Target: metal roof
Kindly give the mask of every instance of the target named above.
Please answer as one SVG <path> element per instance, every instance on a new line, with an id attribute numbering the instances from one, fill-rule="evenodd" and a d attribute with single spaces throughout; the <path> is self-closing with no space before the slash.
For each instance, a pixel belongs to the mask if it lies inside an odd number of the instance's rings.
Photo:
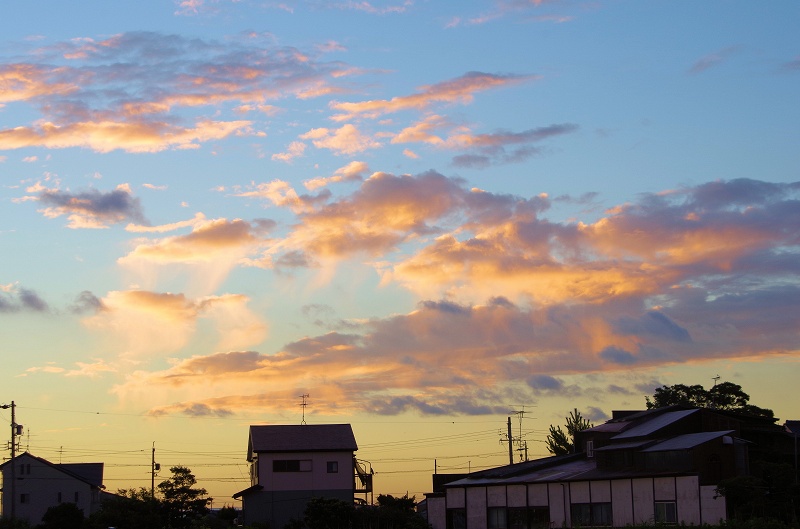
<path id="1" fill-rule="evenodd" d="M 339 451 L 354 451 L 359 450 L 350 424 L 320 424 L 318 425 L 255 425 L 250 427 L 250 434 L 248 450 L 248 460 L 255 453 L 288 452 Z"/>
<path id="2" fill-rule="evenodd" d="M 678 450 L 687 450 L 723 436 L 734 434 L 734 430 L 725 430 L 727 431 L 703 432 L 680 435 L 669 439 L 642 450 L 642 452 L 656 452 Z"/>
<path id="3" fill-rule="evenodd" d="M 689 410 L 684 410 L 667 412 L 656 416 L 617 435 L 611 438 L 615 440 L 648 436 L 692 414 L 699 412 L 699 409 L 691 409 Z"/>

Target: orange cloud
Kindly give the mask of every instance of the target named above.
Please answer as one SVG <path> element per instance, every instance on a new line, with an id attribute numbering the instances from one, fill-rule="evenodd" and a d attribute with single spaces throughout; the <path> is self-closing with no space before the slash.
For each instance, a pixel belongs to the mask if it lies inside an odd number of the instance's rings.
<path id="1" fill-rule="evenodd" d="M 156 152 L 171 148 L 178 149 L 197 148 L 201 142 L 224 138 L 235 132 L 246 132 L 252 123 L 247 121 L 218 122 L 210 121 L 198 122 L 194 128 L 180 128 L 163 122 L 139 123 L 131 123 L 104 121 L 102 122 L 85 122 L 61 125 L 50 122 L 41 123 L 34 127 L 20 127 L 0 131 L 0 149 L 13 149 L 37 146 L 51 148 L 85 147 L 100 152 L 108 152 L 118 149 L 133 153 Z"/>
<path id="2" fill-rule="evenodd" d="M 342 102 L 332 102 L 329 107 L 342 113 L 331 117 L 336 121 L 345 121 L 356 117 L 375 118 L 388 113 L 393 113 L 405 110 L 424 110 L 433 103 L 458 103 L 465 104 L 472 101 L 474 93 L 486 90 L 521 83 L 534 78 L 530 76 L 520 76 L 500 75 L 477 72 L 469 72 L 461 77 L 435 84 L 421 87 L 419 93 L 408 96 L 395 97 L 390 100 L 376 100 L 352 103 Z"/>

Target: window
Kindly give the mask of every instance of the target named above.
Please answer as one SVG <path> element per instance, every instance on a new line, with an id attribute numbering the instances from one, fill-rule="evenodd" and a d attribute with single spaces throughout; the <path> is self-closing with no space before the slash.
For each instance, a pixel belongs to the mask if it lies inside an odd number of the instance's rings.
<path id="1" fill-rule="evenodd" d="M 79 492 L 76 491 L 74 494 L 74 503 L 77 505 L 79 502 Z"/>
<path id="2" fill-rule="evenodd" d="M 594 441 L 590 440 L 586 442 L 586 454 L 587 458 L 592 458 L 593 456 L 593 442 Z"/>
<path id="3" fill-rule="evenodd" d="M 572 526 L 612 526 L 612 516 L 611 503 L 588 503 L 572 504 L 571 510 Z"/>
<path id="4" fill-rule="evenodd" d="M 676 502 L 672 501 L 655 501 L 655 519 L 656 523 L 673 524 L 677 524 L 677 515 Z"/>
<path id="5" fill-rule="evenodd" d="M 28 493 L 24 493 L 20 494 L 20 503 L 22 504 L 26 504 L 30 503 L 30 494 Z"/>
<path id="6" fill-rule="evenodd" d="M 446 529 L 466 529 L 466 510 L 462 508 L 457 509 L 448 509 L 446 515 Z"/>
<path id="7" fill-rule="evenodd" d="M 57 497 L 57 501 L 59 504 L 62 503 L 62 493 L 60 492 L 58 492 Z"/>
<path id="8" fill-rule="evenodd" d="M 507 522 L 507 512 L 505 507 L 491 507 L 487 509 L 487 529 L 508 529 Z"/>
<path id="9" fill-rule="evenodd" d="M 508 529 L 550 529 L 550 518 L 549 507 L 515 507 L 507 509 L 507 525 Z"/>
<path id="10" fill-rule="evenodd" d="M 273 472 L 311 472 L 311 460 L 273 460 Z"/>
<path id="11" fill-rule="evenodd" d="M 338 462 L 336 461 L 328 461 L 327 464 L 327 473 L 338 473 Z"/>

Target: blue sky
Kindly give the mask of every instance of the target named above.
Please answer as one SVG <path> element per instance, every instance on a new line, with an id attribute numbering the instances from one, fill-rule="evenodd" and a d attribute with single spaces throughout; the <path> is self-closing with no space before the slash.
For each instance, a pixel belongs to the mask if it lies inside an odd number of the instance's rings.
<path id="1" fill-rule="evenodd" d="M 795 35 L 800 9 L 795 2 L 464 1 L 316 1 L 272 2 L 189 0 L 138 2 L 24 3 L 0 21 L 0 325 L 3 335 L 5 399 L 18 402 L 32 453 L 45 458 L 106 459 L 111 488 L 142 484 L 152 441 L 197 472 L 220 501 L 246 485 L 243 457 L 247 424 L 298 421 L 298 395 L 310 393 L 312 421 L 353 423 L 363 457 L 375 461 L 381 493 L 426 492 L 433 459 L 449 457 L 453 469 L 501 464 L 506 456 L 498 436 L 511 409 L 534 409 L 524 422 L 533 455 L 542 455 L 544 432 L 576 406 L 597 422 L 618 408 L 638 408 L 661 383 L 711 384 L 715 375 L 742 385 L 757 405 L 773 408 L 782 420 L 798 417 L 788 391 L 798 372 L 799 107 L 800 49 Z"/>

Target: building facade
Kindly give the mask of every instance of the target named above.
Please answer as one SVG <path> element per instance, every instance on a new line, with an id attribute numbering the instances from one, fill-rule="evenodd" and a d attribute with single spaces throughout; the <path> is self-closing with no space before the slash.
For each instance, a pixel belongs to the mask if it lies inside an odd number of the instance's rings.
<path id="1" fill-rule="evenodd" d="M 33 525 L 39 524 L 47 510 L 62 503 L 74 503 L 87 517 L 98 509 L 106 494 L 103 489 L 103 463 L 89 463 L 55 464 L 26 452 L 0 465 L 3 481 L 3 517 L 7 518 L 13 516 L 17 519 L 24 520 Z M 15 479 L 12 487 L 12 464 L 14 468 Z"/>
<path id="2" fill-rule="evenodd" d="M 357 492 L 371 491 L 371 476 L 359 472 L 355 457 L 357 446 L 351 426 L 347 424 L 327 424 L 323 425 L 267 425 L 250 427 L 247 458 L 250 463 L 251 486 L 232 497 L 242 500 L 242 521 L 245 525 L 255 523 L 268 523 L 271 527 L 280 528 L 292 520 L 301 520 L 308 501 L 316 497 L 336 499 L 352 503 Z"/>
<path id="3" fill-rule="evenodd" d="M 695 525 L 716 524 L 727 518 L 725 498 L 717 493 L 717 484 L 725 479 L 749 473 L 748 442 L 738 437 L 741 430 L 740 420 L 730 415 L 709 410 L 675 406 L 642 412 L 616 412 L 610 421 L 579 433 L 574 444 L 580 452 L 509 465 L 474 473 L 445 485 L 444 492 L 427 495 L 426 502 L 429 523 L 436 529 L 529 529 L 559 526 L 570 527 L 620 527 L 633 524 L 654 523 Z"/>

